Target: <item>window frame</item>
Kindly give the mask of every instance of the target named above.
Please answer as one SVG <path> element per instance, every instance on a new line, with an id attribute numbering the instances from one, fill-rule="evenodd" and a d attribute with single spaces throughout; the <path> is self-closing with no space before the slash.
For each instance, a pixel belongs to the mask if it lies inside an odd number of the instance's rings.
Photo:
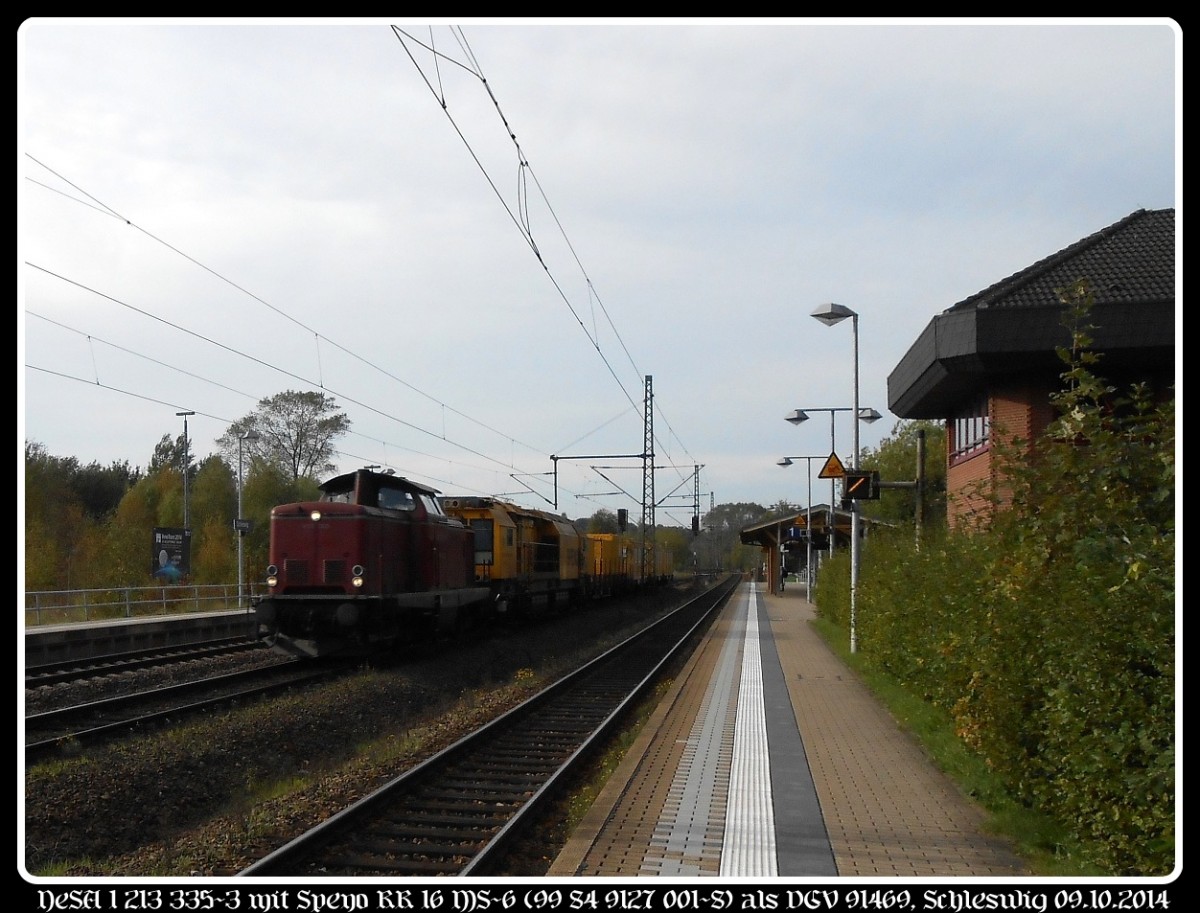
<path id="1" fill-rule="evenodd" d="M 980 393 L 948 420 L 948 458 L 950 466 L 958 464 L 990 450 L 991 446 L 991 430 L 990 401 L 987 393 Z"/>

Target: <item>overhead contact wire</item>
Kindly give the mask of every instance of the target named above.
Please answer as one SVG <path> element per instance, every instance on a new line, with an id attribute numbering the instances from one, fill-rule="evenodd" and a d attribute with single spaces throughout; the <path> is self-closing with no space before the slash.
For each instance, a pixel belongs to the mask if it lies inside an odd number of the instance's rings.
<path id="1" fill-rule="evenodd" d="M 596 339 L 588 331 L 585 323 L 552 273 L 533 239 L 527 222 L 523 222 L 508 203 L 453 116 L 445 99 L 433 87 L 421 66 L 405 42 L 406 38 L 431 53 L 438 59 L 448 59 L 435 50 L 396 26 L 391 26 L 392 30 L 427 86 L 438 100 L 444 114 L 500 203 L 538 260 L 559 296 L 568 309 L 634 410 L 638 412 L 638 404 L 622 382 Z M 510 138 L 514 142 L 521 167 L 533 171 L 521 152 L 520 147 L 486 79 L 478 70 L 453 61 L 465 71 L 470 73 L 480 81 L 492 102 Z"/>
<path id="2" fill-rule="evenodd" d="M 95 203 L 95 207 L 118 219 L 242 293 L 253 299 L 298 327 L 313 334 L 317 341 L 318 373 L 322 380 L 313 386 L 324 389 L 320 356 L 319 341 L 323 339 L 327 343 L 426 399 L 443 407 L 470 422 L 536 453 L 544 453 L 543 449 L 524 442 L 444 403 L 439 399 L 397 376 L 303 323 L 262 298 L 180 250 L 165 240 L 142 228 L 34 157 L 26 153 L 30 159 Z"/>

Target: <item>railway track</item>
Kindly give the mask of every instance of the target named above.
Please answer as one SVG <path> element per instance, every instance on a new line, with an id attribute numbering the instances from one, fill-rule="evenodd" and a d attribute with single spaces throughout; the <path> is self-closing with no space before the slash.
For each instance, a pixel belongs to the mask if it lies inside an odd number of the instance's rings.
<path id="1" fill-rule="evenodd" d="M 514 841 L 532 824 L 578 765 L 587 762 L 624 720 L 626 712 L 672 667 L 672 661 L 689 652 L 697 638 L 737 586 L 732 577 L 480 729 L 242 871 L 242 876 L 433 876 L 498 874 Z"/>
<path id="2" fill-rule="evenodd" d="M 244 638 L 227 638 L 186 645 L 148 649 L 25 667 L 25 688 L 30 689 L 79 681 L 131 671 L 168 665 L 216 656 L 267 649 L 263 641 Z"/>
<path id="3" fill-rule="evenodd" d="M 178 719 L 237 701 L 245 701 L 324 680 L 343 671 L 341 667 L 294 661 L 271 666 L 237 672 L 32 714 L 25 717 L 25 760 L 27 765 L 48 757 L 68 746 L 77 746 L 145 725 Z"/>

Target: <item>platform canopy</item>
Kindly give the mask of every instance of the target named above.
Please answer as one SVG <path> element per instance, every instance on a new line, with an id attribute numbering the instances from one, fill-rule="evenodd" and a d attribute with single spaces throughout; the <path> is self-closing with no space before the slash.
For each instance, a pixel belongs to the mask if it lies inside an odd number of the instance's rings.
<path id="1" fill-rule="evenodd" d="M 797 530 L 809 529 L 817 534 L 832 535 L 832 546 L 836 551 L 850 546 L 851 511 L 819 504 L 743 527 L 739 532 L 741 544 L 760 546 L 767 558 L 764 563 L 772 587 L 778 588 L 779 561 L 775 557 L 779 554 L 781 542 L 803 542 L 796 535 Z M 860 515 L 860 536 L 867 537 L 872 526 L 888 526 Z"/>
<path id="2" fill-rule="evenodd" d="M 835 549 L 849 547 L 850 537 L 851 514 L 849 510 L 832 509 L 825 503 L 806 508 L 802 508 L 796 512 L 785 514 L 744 527 L 740 531 L 740 542 L 750 545 L 757 544 L 764 548 L 777 547 L 786 534 L 780 532 L 794 527 L 807 528 L 811 512 L 811 530 L 828 534 L 832 523 L 834 536 L 833 543 Z M 860 523 L 864 525 L 870 521 L 860 516 Z"/>

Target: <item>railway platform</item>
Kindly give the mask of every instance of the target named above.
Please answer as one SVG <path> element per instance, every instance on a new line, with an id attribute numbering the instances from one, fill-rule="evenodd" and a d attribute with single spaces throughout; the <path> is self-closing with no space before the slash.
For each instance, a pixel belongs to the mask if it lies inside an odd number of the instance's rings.
<path id="1" fill-rule="evenodd" d="M 257 629 L 257 619 L 253 610 L 236 610 L 139 617 L 26 627 L 24 631 L 23 650 L 25 666 L 30 666 L 62 661 L 82 660 L 126 651 L 191 644 L 208 640 L 231 637 L 254 637 Z"/>
<path id="2" fill-rule="evenodd" d="M 549 877 L 603 876 L 636 877 L 984 878 L 1027 875 L 1022 862 L 1002 840 L 983 832 L 984 813 L 963 795 L 818 636 L 809 623 L 815 612 L 801 585 L 771 595 L 763 584 L 742 583 L 549 871 Z"/>

